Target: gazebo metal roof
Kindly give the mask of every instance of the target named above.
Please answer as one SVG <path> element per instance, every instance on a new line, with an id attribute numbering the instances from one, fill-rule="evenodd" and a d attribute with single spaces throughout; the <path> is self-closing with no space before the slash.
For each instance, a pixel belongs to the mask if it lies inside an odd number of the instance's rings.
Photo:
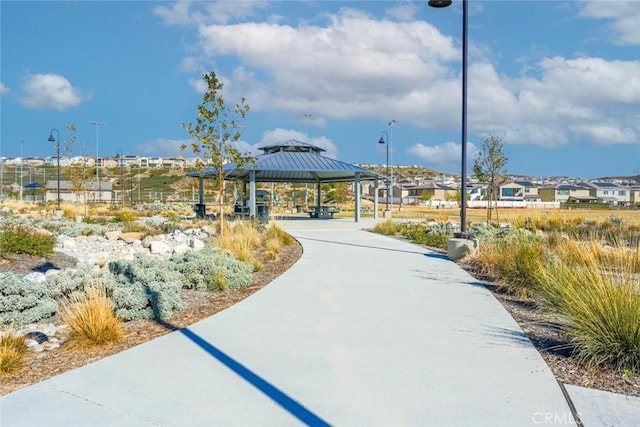
<path id="1" fill-rule="evenodd" d="M 255 182 L 261 182 L 322 183 L 337 182 L 347 182 L 354 181 L 356 174 L 360 174 L 360 180 L 366 180 L 385 179 L 383 175 L 360 167 L 323 156 L 320 153 L 326 150 L 313 145 L 291 139 L 272 145 L 260 147 L 264 154 L 256 156 L 254 164 L 247 164 L 244 169 L 240 169 L 234 164 L 225 165 L 223 169 L 226 180 L 240 180 L 247 181 L 251 172 L 255 171 Z M 199 171 L 190 173 L 186 176 L 194 177 L 215 178 L 217 174 L 217 168 L 209 168 Z"/>

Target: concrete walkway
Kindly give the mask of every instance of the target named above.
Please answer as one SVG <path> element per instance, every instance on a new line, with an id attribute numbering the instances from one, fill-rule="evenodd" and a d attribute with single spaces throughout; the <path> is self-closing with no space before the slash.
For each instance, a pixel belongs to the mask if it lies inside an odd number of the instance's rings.
<path id="1" fill-rule="evenodd" d="M 184 329 L 0 398 L 0 426 L 275 426 L 318 425 L 357 426 L 477 426 L 576 425 L 555 377 L 517 324 L 487 290 L 453 262 L 418 246 L 360 230 L 372 222 L 345 220 L 302 220 L 278 222 L 301 242 L 305 251 L 299 262 L 265 288 L 223 312 Z"/>

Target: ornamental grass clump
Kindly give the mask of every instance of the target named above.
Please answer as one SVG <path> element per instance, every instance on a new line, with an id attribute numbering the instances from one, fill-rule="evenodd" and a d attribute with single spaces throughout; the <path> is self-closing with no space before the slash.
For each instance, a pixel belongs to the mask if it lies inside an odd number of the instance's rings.
<path id="1" fill-rule="evenodd" d="M 18 371 L 24 367 L 25 363 L 25 359 L 28 348 L 26 344 L 24 336 L 20 336 L 10 332 L 0 334 L 0 376 L 10 374 Z"/>
<path id="2" fill-rule="evenodd" d="M 272 261 L 277 259 L 281 254 L 283 249 L 283 245 L 280 239 L 276 237 L 272 237 L 264 240 L 263 246 L 262 257 L 266 260 Z"/>
<path id="3" fill-rule="evenodd" d="M 546 258 L 546 247 L 544 239 L 527 233 L 514 233 L 506 235 L 501 239 L 488 239 L 482 242 L 478 253 L 472 256 L 469 262 L 478 274 L 494 277 L 499 283 L 500 289 L 508 293 L 524 297 L 531 297 L 536 293 L 537 283 L 536 278 L 540 270 L 544 268 L 544 262 Z"/>
<path id="4" fill-rule="evenodd" d="M 621 255 L 617 261 L 611 260 L 605 265 L 600 262 L 598 256 L 577 245 L 570 245 L 562 252 L 557 253 L 552 261 L 538 276 L 541 301 L 548 307 L 562 316 L 563 328 L 575 345 L 575 357 L 590 366 L 607 365 L 622 370 L 640 371 L 640 273 L 633 267 L 638 255 L 628 250 L 626 256 Z"/>
<path id="5" fill-rule="evenodd" d="M 260 232 L 248 222 L 237 222 L 222 235 L 217 238 L 216 245 L 220 248 L 227 251 L 239 260 L 253 265 L 256 271 L 261 268 L 261 264 L 255 255 L 255 251 L 260 248 L 261 242 Z"/>
<path id="6" fill-rule="evenodd" d="M 280 227 L 274 223 L 273 223 L 263 231 L 263 237 L 265 241 L 274 238 L 278 240 L 283 246 L 291 246 L 296 244 L 296 240 L 291 235 L 287 233 Z"/>
<path id="7" fill-rule="evenodd" d="M 70 332 L 69 346 L 84 349 L 102 346 L 121 340 L 124 336 L 124 331 L 121 320 L 114 314 L 114 302 L 112 296 L 108 296 L 106 287 L 101 282 L 87 286 L 86 296 L 76 295 L 61 303 L 61 319 L 69 326 Z"/>

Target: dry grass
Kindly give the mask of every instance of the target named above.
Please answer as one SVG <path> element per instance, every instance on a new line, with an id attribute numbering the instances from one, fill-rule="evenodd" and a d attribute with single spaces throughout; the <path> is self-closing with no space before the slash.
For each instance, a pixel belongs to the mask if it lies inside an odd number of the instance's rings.
<path id="1" fill-rule="evenodd" d="M 124 336 L 124 331 L 121 320 L 114 315 L 113 304 L 103 284 L 95 284 L 88 287 L 87 298 L 79 297 L 61 303 L 62 320 L 69 326 L 71 332 L 69 343 L 71 347 L 80 348 L 92 348 L 101 346 L 121 340 Z"/>
<path id="2" fill-rule="evenodd" d="M 558 253 L 554 261 L 539 273 L 540 294 L 544 303 L 553 310 L 562 315 L 565 329 L 576 346 L 576 358 L 588 365 L 609 365 L 621 370 L 626 369 L 640 373 L 640 275 L 631 261 L 638 256 L 629 251 L 623 252 L 612 252 L 608 257 L 608 262 L 603 265 L 600 251 L 592 252 L 579 245 L 568 244 L 563 251 Z M 618 253 L 618 258 L 614 258 L 614 253 Z"/>
<path id="3" fill-rule="evenodd" d="M 24 366 L 25 362 L 26 353 L 28 349 L 23 336 L 19 336 L 9 332 L 0 335 L 0 376 L 10 374 L 19 370 Z"/>
<path id="4" fill-rule="evenodd" d="M 583 209 L 566 210 L 562 209 L 498 209 L 500 221 L 513 224 L 524 221 L 527 217 L 534 221 L 541 221 L 541 225 L 551 219 L 551 223 L 558 224 L 573 224 L 588 220 L 601 223 L 609 220 L 613 217 L 619 218 L 626 224 L 640 226 L 640 216 L 637 210 L 617 210 Z M 403 205 L 402 211 L 398 212 L 397 205 L 394 205 L 393 217 L 397 219 L 432 219 L 442 216 L 457 221 L 460 217 L 460 209 L 430 209 L 426 206 Z M 467 209 L 466 211 L 467 221 L 474 223 L 486 223 L 486 209 Z"/>
<path id="5" fill-rule="evenodd" d="M 263 260 L 271 261 L 276 260 L 282 252 L 284 246 L 282 242 L 279 238 L 275 237 L 268 237 L 264 242 L 264 249 L 262 253 Z"/>

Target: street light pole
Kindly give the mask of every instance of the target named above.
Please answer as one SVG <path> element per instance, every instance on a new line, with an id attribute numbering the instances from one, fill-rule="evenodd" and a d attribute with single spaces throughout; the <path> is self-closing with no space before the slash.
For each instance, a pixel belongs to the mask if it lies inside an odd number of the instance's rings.
<path id="1" fill-rule="evenodd" d="M 390 205 L 390 195 L 389 193 L 390 189 L 391 177 L 390 172 L 389 149 L 389 136 L 386 131 L 382 131 L 380 139 L 377 143 L 386 145 L 386 175 L 387 179 L 386 180 L 386 212 L 391 212 Z M 386 135 L 386 140 L 385 138 Z"/>
<path id="2" fill-rule="evenodd" d="M 57 210 L 60 211 L 60 140 L 59 133 L 58 129 L 55 128 L 50 131 L 50 135 L 48 139 L 49 142 L 56 142 L 56 147 L 57 169 Z M 53 134 L 54 130 L 56 132 L 57 138 L 53 138 Z"/>
<path id="3" fill-rule="evenodd" d="M 103 126 L 106 124 L 103 122 L 93 121 L 88 124 L 93 125 L 96 127 L 96 187 L 98 191 L 98 200 L 102 201 L 101 200 L 101 185 L 99 173 L 99 167 L 98 163 L 99 159 L 99 143 L 98 134 L 99 126 Z"/>
<path id="4" fill-rule="evenodd" d="M 390 185 L 391 196 L 390 209 L 393 210 L 393 190 L 394 184 L 393 161 L 393 149 L 392 151 L 393 143 L 393 129 L 397 123 L 396 119 L 392 119 L 388 124 L 390 128 L 390 132 L 389 145 L 388 147 L 390 152 L 389 158 L 390 168 L 390 182 L 389 187 Z"/>
<path id="5" fill-rule="evenodd" d="M 23 146 L 24 140 L 21 140 L 20 143 L 20 182 L 19 199 L 22 203 L 23 199 L 23 150 Z"/>
<path id="6" fill-rule="evenodd" d="M 462 126 L 461 144 L 462 150 L 461 169 L 461 191 L 460 230 L 461 237 L 465 237 L 466 233 L 466 210 L 467 204 L 466 195 L 467 173 L 467 67 L 467 62 L 468 50 L 467 46 L 468 36 L 468 0 L 462 0 L 463 13 L 462 22 L 462 121 L 461 128 Z M 441 8 L 452 5 L 452 0 L 429 0 L 428 3 L 430 7 Z"/>

